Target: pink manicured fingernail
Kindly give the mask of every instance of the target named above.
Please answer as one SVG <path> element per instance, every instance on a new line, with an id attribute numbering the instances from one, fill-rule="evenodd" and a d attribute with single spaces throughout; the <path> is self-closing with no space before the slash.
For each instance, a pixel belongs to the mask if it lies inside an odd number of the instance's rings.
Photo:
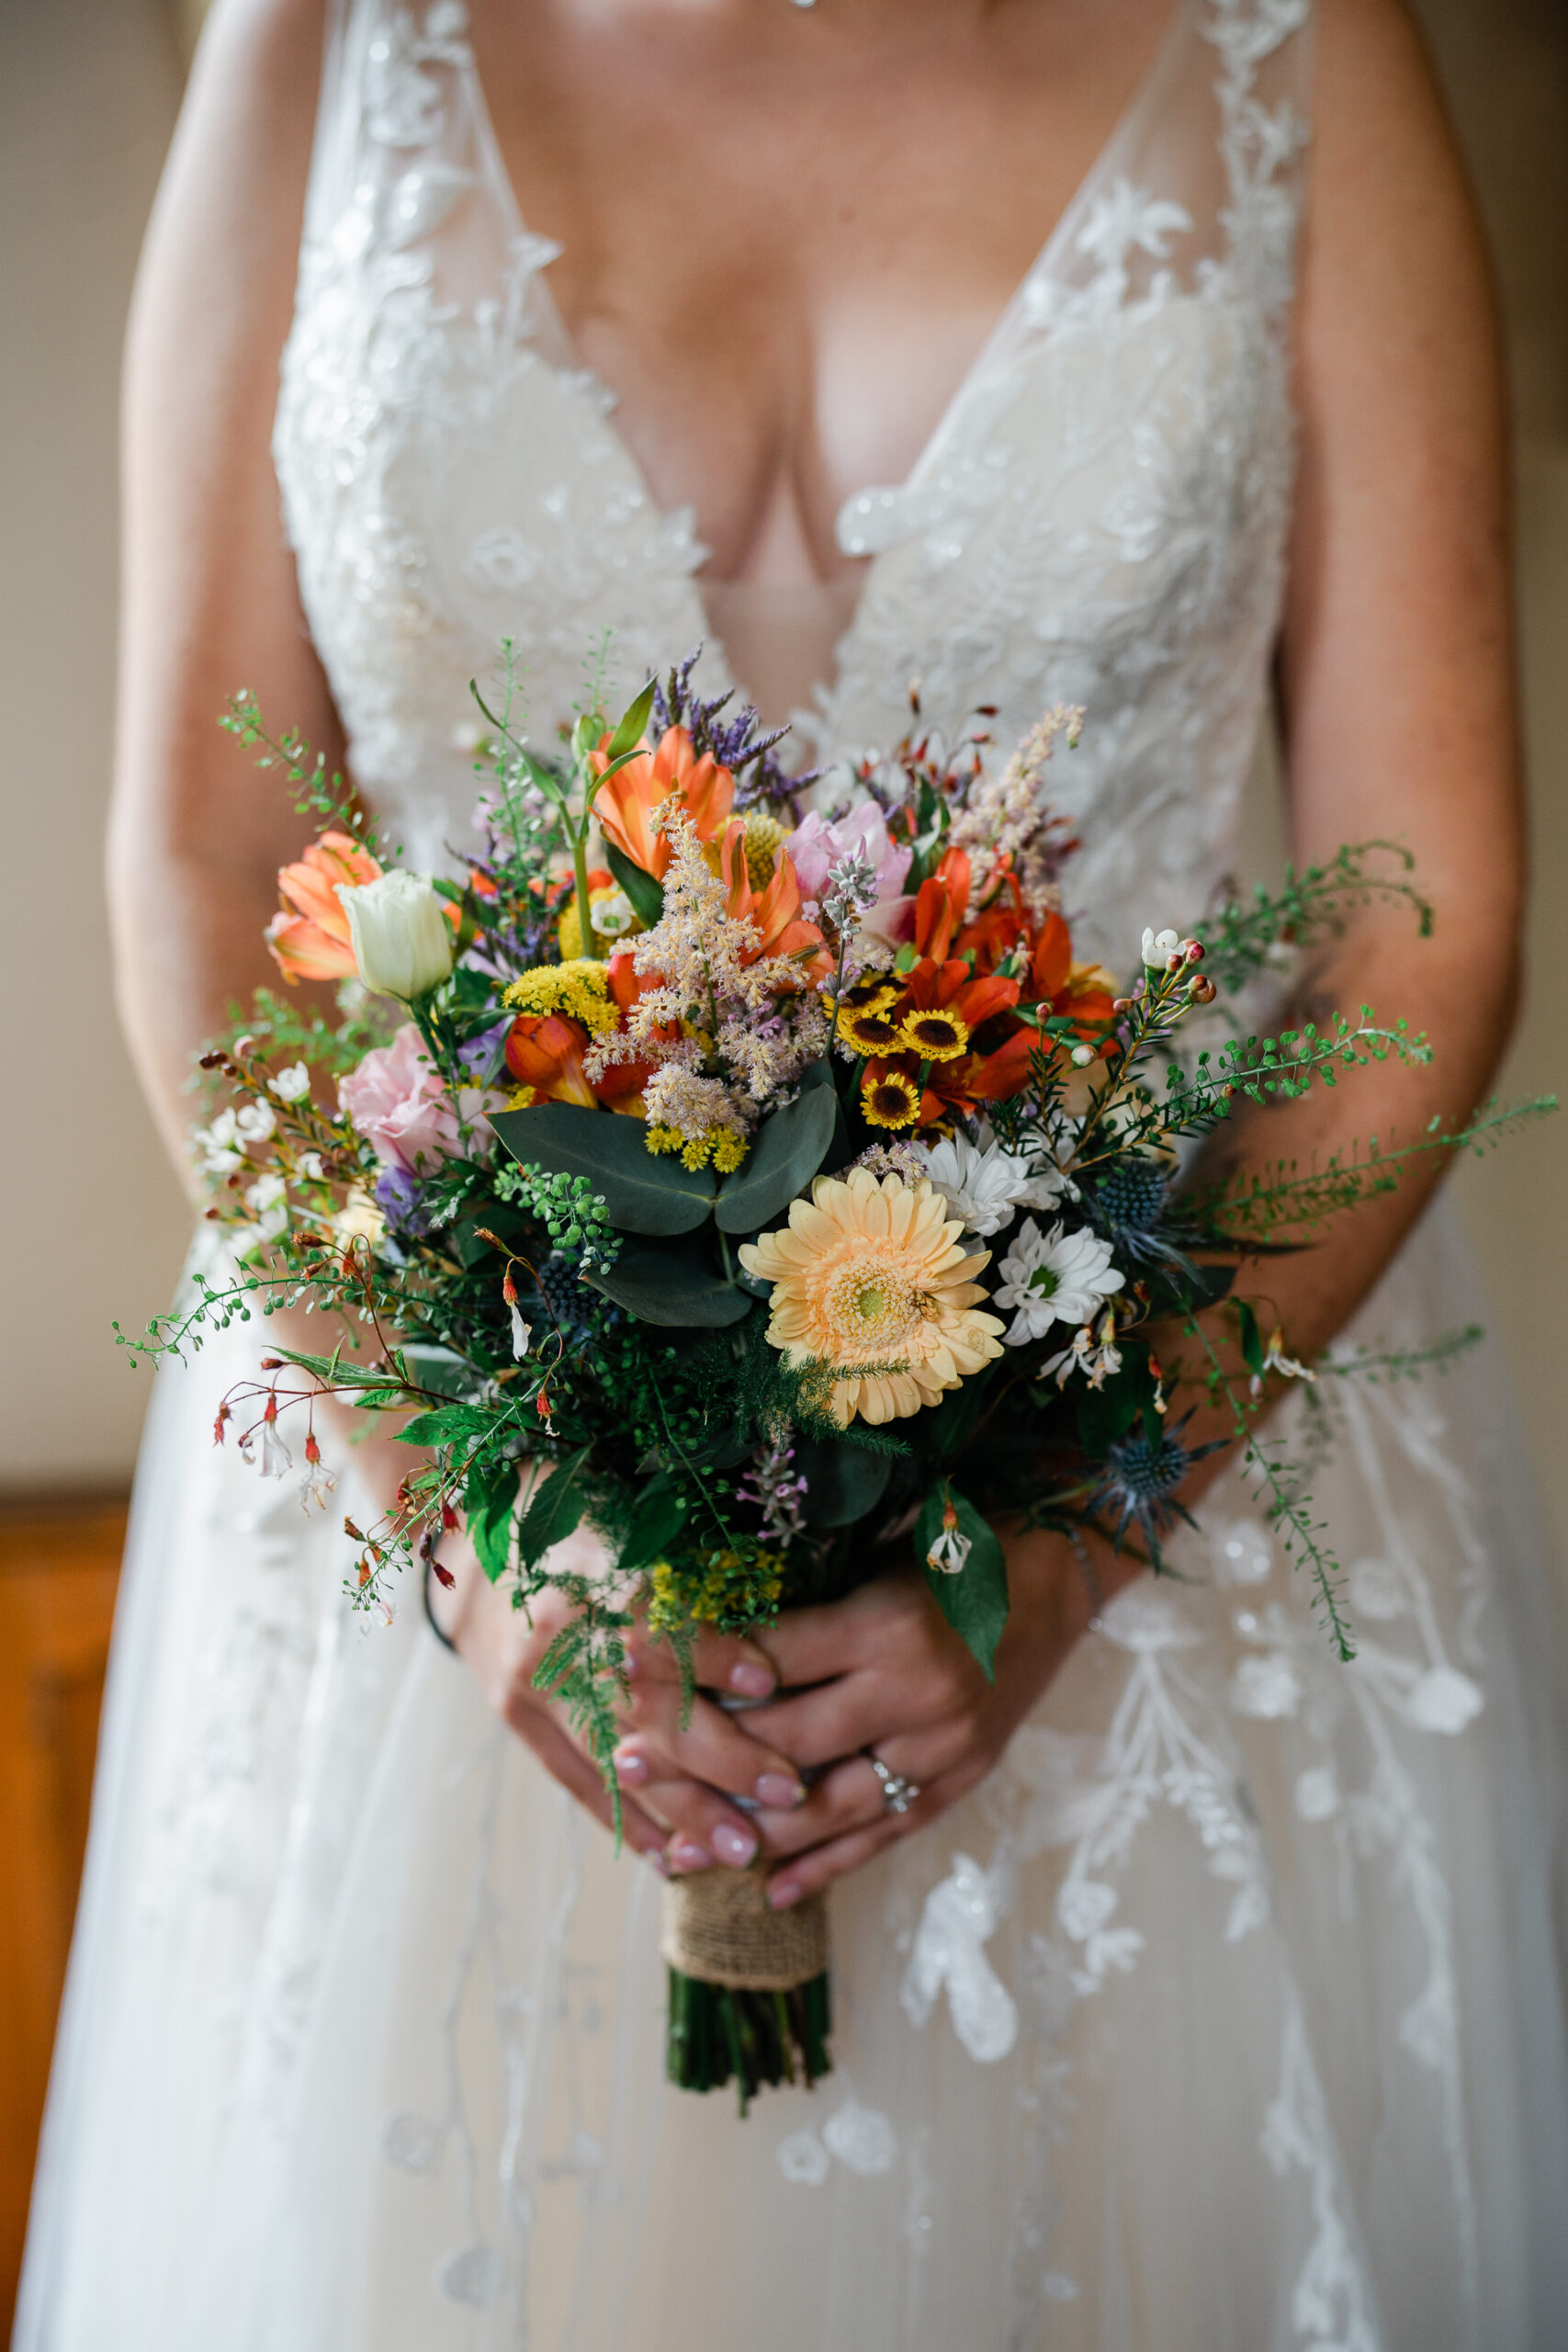
<path id="1" fill-rule="evenodd" d="M 739 1695 L 753 1698 L 763 1698 L 771 1695 L 775 1689 L 775 1678 L 768 1668 L 758 1662 L 743 1660 L 731 1668 L 728 1686 Z"/>
<path id="2" fill-rule="evenodd" d="M 767 1899 L 771 1907 L 779 1910 L 789 1907 L 800 1899 L 805 1891 L 798 1883 L 786 1880 L 773 1880 L 767 1888 Z"/>
<path id="3" fill-rule="evenodd" d="M 752 1834 L 740 1830 L 731 1824 L 721 1822 L 710 1831 L 710 1841 L 714 1851 L 720 1861 L 734 1869 L 743 1869 L 749 1865 L 757 1852 L 758 1841 Z"/>
<path id="4" fill-rule="evenodd" d="M 617 1778 L 623 1784 L 640 1785 L 650 1778 L 650 1767 L 646 1758 L 637 1751 L 617 1752 L 613 1758 Z"/>
<path id="5" fill-rule="evenodd" d="M 713 1858 L 705 1848 L 693 1840 L 682 1838 L 678 1840 L 669 1849 L 668 1857 L 670 1867 L 678 1871 L 692 1871 L 703 1870 L 711 1866 Z"/>
<path id="6" fill-rule="evenodd" d="M 782 1810 L 792 1809 L 803 1801 L 807 1791 L 797 1782 L 772 1771 L 761 1774 L 756 1781 L 754 1792 L 757 1800 L 764 1807 Z"/>

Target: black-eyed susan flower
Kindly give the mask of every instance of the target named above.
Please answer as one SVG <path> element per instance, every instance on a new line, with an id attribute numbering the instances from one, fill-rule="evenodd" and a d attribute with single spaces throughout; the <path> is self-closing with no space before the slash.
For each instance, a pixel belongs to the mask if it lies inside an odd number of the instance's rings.
<path id="1" fill-rule="evenodd" d="M 919 1112 L 922 1090 L 914 1075 L 894 1064 L 882 1069 L 868 1070 L 862 1092 L 862 1109 L 868 1125 L 894 1130 L 915 1125 Z"/>
<path id="2" fill-rule="evenodd" d="M 909 1051 L 929 1061 L 942 1061 L 961 1057 L 968 1047 L 970 1033 L 964 1018 L 949 1006 L 915 1007 L 904 1012 L 898 1026 L 899 1042 Z"/>

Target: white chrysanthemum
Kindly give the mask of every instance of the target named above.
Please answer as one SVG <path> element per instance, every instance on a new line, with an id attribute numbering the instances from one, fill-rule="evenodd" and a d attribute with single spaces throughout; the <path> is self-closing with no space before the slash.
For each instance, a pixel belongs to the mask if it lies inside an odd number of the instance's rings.
<path id="1" fill-rule="evenodd" d="M 1111 1265 L 1111 1246 L 1084 1227 L 1067 1234 L 1059 1221 L 1043 1233 L 1032 1217 L 1024 1220 L 999 1268 L 1003 1280 L 993 1295 L 996 1306 L 1016 1310 L 1005 1339 L 1012 1346 L 1044 1337 L 1055 1323 L 1080 1326 L 1089 1323 L 1106 1298 L 1123 1288 L 1124 1276 Z"/>
<path id="2" fill-rule="evenodd" d="M 1075 1189 L 1060 1170 L 1051 1167 L 1036 1174 L 1026 1156 L 1007 1152 L 999 1143 L 985 1137 L 979 1147 L 956 1135 L 923 1148 L 926 1176 L 971 1233 L 981 1238 L 990 1237 L 1010 1222 L 1019 1208 L 1049 1209 Z"/>

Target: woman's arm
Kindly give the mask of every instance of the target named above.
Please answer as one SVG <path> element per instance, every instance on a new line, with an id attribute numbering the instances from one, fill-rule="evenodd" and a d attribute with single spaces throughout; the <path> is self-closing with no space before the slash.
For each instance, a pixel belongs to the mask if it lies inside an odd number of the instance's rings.
<path id="1" fill-rule="evenodd" d="M 128 335 L 123 417 L 124 540 L 118 727 L 107 878 L 123 1018 L 169 1151 L 187 1176 L 190 1057 L 259 982 L 278 982 L 262 941 L 282 862 L 299 854 L 300 826 L 284 792 L 217 723 L 229 695 L 252 687 L 275 727 L 296 726 L 339 764 L 343 735 L 303 619 L 269 450 L 280 359 L 291 316 L 323 31 L 323 0 L 220 0 L 203 39 L 144 246 Z"/>
<path id="2" fill-rule="evenodd" d="M 1364 910 L 1305 978 L 1304 1012 L 1357 1012 L 1363 1001 L 1428 1034 L 1435 1057 L 1425 1068 L 1388 1063 L 1334 1091 L 1235 1119 L 1220 1130 L 1208 1171 L 1244 1177 L 1292 1159 L 1306 1165 L 1375 1132 L 1384 1145 L 1417 1140 L 1434 1116 L 1461 1121 L 1490 1083 L 1515 1013 L 1522 860 L 1507 553 L 1505 408 L 1492 300 L 1478 231 L 1447 128 L 1413 29 L 1396 0 L 1326 0 L 1321 11 L 1314 153 L 1299 308 L 1301 465 L 1280 671 L 1293 851 L 1307 859 L 1377 835 L 1407 844 L 1437 920 L 1428 942 L 1397 907 Z M 805 1768 L 840 1758 L 793 1817 L 762 1822 L 767 1849 L 790 1859 L 774 1875 L 775 1902 L 818 1888 L 950 1804 L 986 1772 L 1077 1639 L 1092 1608 L 1083 1577 L 1062 1540 L 1035 1533 L 1009 1547 L 1014 1608 L 990 1690 L 913 1577 L 786 1621 L 765 1642 L 785 1686 L 804 1685 L 747 1720 Z M 1299 1256 L 1271 1261 L 1250 1285 L 1269 1294 L 1293 1353 L 1318 1351 L 1359 1305 L 1407 1231 L 1441 1171 L 1436 1156 L 1413 1163 L 1395 1193 L 1373 1200 Z M 909 1815 L 889 1817 L 861 1749 L 871 1746 L 928 1792 Z M 1201 1408 L 1188 1435 L 1229 1434 L 1228 1416 Z M 1132 1572 L 1095 1547 L 1106 1591 Z M 1195 1373 L 1194 1348 L 1173 1332 L 1161 1361 L 1183 1353 Z M 1217 1456 L 1191 1480 L 1192 1495 L 1215 1474 Z"/>
<path id="3" fill-rule="evenodd" d="M 324 30 L 323 0 L 220 0 L 205 34 L 146 242 L 129 336 L 124 416 L 125 537 L 119 721 L 108 868 L 122 1015 L 170 1152 L 186 1175 L 191 1057 L 259 983 L 281 985 L 262 942 L 280 865 L 299 853 L 302 828 L 284 788 L 217 726 L 228 696 L 247 685 L 276 729 L 299 728 L 333 764 L 343 763 L 343 731 L 304 621 L 270 453 L 281 355 L 289 330 Z M 604 1811 L 600 1774 L 530 1681 L 553 1628 L 518 1617 L 485 1583 L 466 1549 L 457 1560 L 456 1637 L 482 1690 L 558 1778 L 595 1810 Z M 646 1658 L 627 1721 L 658 1727 L 668 1751 L 710 1781 L 762 1792 L 785 1808 L 797 1785 L 788 1760 L 765 1755 L 705 1702 L 684 1731 L 666 1650 Z M 709 1849 L 740 1860 L 755 1847 L 744 1815 L 692 1782 L 688 1800 Z M 705 1678 L 743 1693 L 771 1688 L 771 1670 L 745 1644 L 708 1641 L 700 1657 Z M 380 1434 L 359 1445 L 356 1465 L 373 1488 L 389 1497 L 409 1464 L 408 1452 Z M 670 1829 L 628 1801 L 626 1827 L 635 1848 L 660 1849 Z"/>

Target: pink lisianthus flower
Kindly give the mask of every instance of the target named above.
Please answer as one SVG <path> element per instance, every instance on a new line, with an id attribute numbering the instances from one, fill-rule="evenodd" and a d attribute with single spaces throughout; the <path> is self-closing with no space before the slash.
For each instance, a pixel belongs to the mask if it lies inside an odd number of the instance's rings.
<path id="1" fill-rule="evenodd" d="M 385 1166 L 428 1178 L 440 1161 L 460 1148 L 459 1109 L 464 1122 L 478 1115 L 491 1098 L 475 1090 L 465 1090 L 455 1105 L 415 1025 L 408 1023 L 398 1030 L 389 1046 L 369 1051 L 356 1069 L 339 1082 L 339 1103 Z"/>
<path id="2" fill-rule="evenodd" d="M 872 866 L 879 903 L 899 899 L 913 854 L 912 846 L 892 842 L 880 806 L 868 798 L 830 822 L 816 810 L 808 814 L 785 842 L 804 898 L 818 901 L 825 891 L 831 868 L 853 851 L 864 855 Z"/>

